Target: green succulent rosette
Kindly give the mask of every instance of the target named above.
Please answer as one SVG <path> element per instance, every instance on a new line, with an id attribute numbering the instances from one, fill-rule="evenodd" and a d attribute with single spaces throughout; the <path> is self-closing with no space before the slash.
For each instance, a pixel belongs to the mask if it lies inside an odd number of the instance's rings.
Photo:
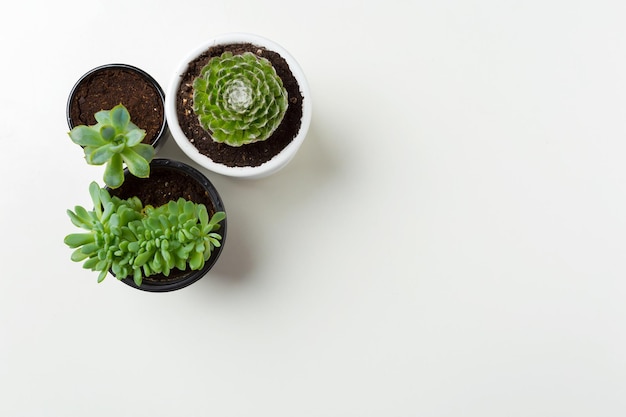
<path id="1" fill-rule="evenodd" d="M 91 126 L 82 125 L 74 127 L 68 134 L 74 143 L 83 146 L 86 162 L 91 165 L 102 165 L 106 164 L 103 178 L 106 185 L 112 188 L 116 188 L 122 185 L 124 177 L 123 167 L 125 163 L 132 175 L 142 178 L 148 178 L 150 171 L 149 163 L 156 153 L 152 145 L 141 143 L 146 134 L 145 130 L 141 129 L 132 122 L 128 110 L 120 104 L 109 110 L 101 110 L 94 115 L 97 123 Z"/>
<path id="2" fill-rule="evenodd" d="M 288 94 L 274 68 L 269 61 L 250 52 L 236 55 L 228 51 L 217 57 L 213 57 L 203 68 L 193 84 L 193 107 L 203 128 L 210 133 L 214 141 L 237 147 L 247 144 L 268 139 L 281 123 L 288 106 Z"/>

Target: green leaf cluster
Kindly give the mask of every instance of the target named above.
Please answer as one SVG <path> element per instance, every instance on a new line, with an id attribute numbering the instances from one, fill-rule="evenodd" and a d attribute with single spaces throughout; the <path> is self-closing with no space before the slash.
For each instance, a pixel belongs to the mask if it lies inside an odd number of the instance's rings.
<path id="1" fill-rule="evenodd" d="M 146 134 L 145 130 L 141 129 L 131 122 L 130 114 L 124 105 L 120 104 L 109 110 L 103 110 L 95 114 L 96 124 L 91 126 L 82 125 L 74 127 L 69 133 L 71 140 L 84 148 L 85 160 L 92 165 L 106 165 L 103 178 L 106 185 L 112 188 L 118 188 L 124 181 L 123 165 L 126 164 L 131 174 L 141 178 L 148 178 L 150 171 L 150 162 L 154 156 L 155 152 L 154 148 L 148 144 L 141 143 Z"/>
<path id="2" fill-rule="evenodd" d="M 76 262 L 83 262 L 84 268 L 99 272 L 98 282 L 102 281 L 110 270 L 120 280 L 132 275 L 136 285 L 140 286 L 143 278 L 159 273 L 168 276 L 174 268 L 181 270 L 200 270 L 209 258 L 214 248 L 221 246 L 222 236 L 216 232 L 220 227 L 220 222 L 225 219 L 225 213 L 220 211 L 209 218 L 206 206 L 186 200 L 182 198 L 159 207 L 146 206 L 136 197 L 124 200 L 110 194 L 107 190 L 99 187 L 97 183 L 91 182 L 89 190 L 95 208 L 89 211 L 79 205 L 67 212 L 73 224 L 87 232 L 66 235 L 64 242 L 74 250 L 70 259 Z"/>
<path id="3" fill-rule="evenodd" d="M 203 68 L 193 84 L 193 107 L 203 128 L 210 133 L 214 141 L 237 147 L 247 144 L 268 139 L 280 124 L 288 108 L 288 95 L 282 81 L 269 61 L 250 52 L 234 55 L 228 51 L 217 57 L 213 57 Z"/>

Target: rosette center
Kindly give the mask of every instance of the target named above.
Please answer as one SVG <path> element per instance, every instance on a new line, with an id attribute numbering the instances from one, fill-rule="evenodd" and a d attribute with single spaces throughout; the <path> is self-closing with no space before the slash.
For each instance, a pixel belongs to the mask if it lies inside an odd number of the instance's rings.
<path id="1" fill-rule="evenodd" d="M 234 79 L 226 86 L 225 93 L 225 97 L 229 107 L 234 111 L 238 113 L 245 113 L 254 101 L 254 97 L 253 90 L 250 85 L 243 80 L 239 79 Z"/>

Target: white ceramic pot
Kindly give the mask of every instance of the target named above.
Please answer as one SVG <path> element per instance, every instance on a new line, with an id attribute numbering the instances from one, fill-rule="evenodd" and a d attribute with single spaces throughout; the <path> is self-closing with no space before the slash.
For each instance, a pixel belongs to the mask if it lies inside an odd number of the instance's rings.
<path id="1" fill-rule="evenodd" d="M 195 49 L 182 60 L 171 80 L 166 94 L 165 111 L 170 131 L 175 141 L 185 154 L 199 165 L 209 170 L 226 176 L 246 178 L 261 178 L 276 172 L 288 164 L 292 159 L 301 145 L 309 129 L 312 112 L 310 90 L 302 69 L 292 56 L 281 46 L 270 40 L 256 35 L 244 33 L 228 33 L 211 38 Z M 303 97 L 301 125 L 295 137 L 283 150 L 268 161 L 258 166 L 231 167 L 214 161 L 207 156 L 199 152 L 182 130 L 180 126 L 177 114 L 177 97 L 182 78 L 187 71 L 189 64 L 213 46 L 248 43 L 261 47 L 279 54 L 287 63 L 291 72 L 299 85 L 300 93 Z"/>

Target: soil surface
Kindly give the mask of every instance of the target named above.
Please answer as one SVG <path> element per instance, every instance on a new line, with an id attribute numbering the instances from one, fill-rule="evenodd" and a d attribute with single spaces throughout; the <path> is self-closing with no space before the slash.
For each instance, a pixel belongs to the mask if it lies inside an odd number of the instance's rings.
<path id="1" fill-rule="evenodd" d="M 77 87 L 74 93 L 73 99 L 69 106 L 69 116 L 74 126 L 81 125 L 94 125 L 96 121 L 93 114 L 101 110 L 109 110 L 121 103 L 127 108 L 131 116 L 131 121 L 142 129 L 146 130 L 146 136 L 142 142 L 150 144 L 154 142 L 161 131 L 164 119 L 164 108 L 161 96 L 155 86 L 141 74 L 126 68 L 111 67 L 103 69 L 95 72 L 86 77 Z"/>
<path id="2" fill-rule="evenodd" d="M 183 75 L 179 90 L 176 97 L 177 105 L 177 113 L 181 128 L 200 153 L 206 155 L 215 162 L 228 166 L 258 166 L 270 160 L 289 144 L 295 137 L 300 129 L 302 113 L 302 104 L 303 98 L 297 81 L 293 75 L 286 61 L 277 53 L 249 43 L 214 46 L 210 48 L 189 64 L 187 71 Z M 224 51 L 230 51 L 234 54 L 241 54 L 245 52 L 251 52 L 270 61 L 281 79 L 288 94 L 289 105 L 283 120 L 274 133 L 267 140 L 244 145 L 240 147 L 232 147 L 223 143 L 214 142 L 207 131 L 201 126 L 196 115 L 193 111 L 193 94 L 192 85 L 195 78 L 200 74 L 201 70 L 212 57 L 221 55 Z"/>
<path id="3" fill-rule="evenodd" d="M 209 196 L 205 189 L 194 179 L 183 172 L 162 167 L 151 166 L 151 170 L 149 178 L 138 178 L 129 174 L 120 188 L 114 190 L 110 190 L 111 195 L 115 195 L 123 199 L 127 199 L 134 196 L 138 197 L 144 206 L 149 205 L 156 207 L 166 204 L 171 200 L 176 200 L 181 197 L 187 200 L 204 204 L 207 208 L 210 214 L 214 213 L 215 209 Z"/>

